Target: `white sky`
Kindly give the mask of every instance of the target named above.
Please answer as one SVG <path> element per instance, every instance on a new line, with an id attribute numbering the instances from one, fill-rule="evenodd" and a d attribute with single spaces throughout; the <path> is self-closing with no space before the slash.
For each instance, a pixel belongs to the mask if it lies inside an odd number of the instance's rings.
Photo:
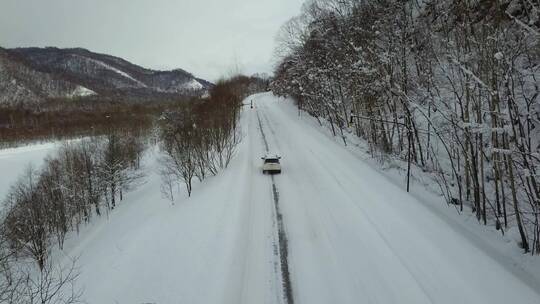
<path id="1" fill-rule="evenodd" d="M 0 46 L 5 48 L 32 46 L 81 47 L 97 52 L 121 57 L 136 64 L 155 69 L 183 68 L 199 77 L 214 81 L 221 76 L 225 76 L 239 66 L 242 73 L 251 74 L 257 72 L 271 72 L 272 68 L 271 60 L 274 49 L 275 37 L 281 25 L 292 17 L 299 14 L 301 5 L 304 0 L 0 0 Z"/>

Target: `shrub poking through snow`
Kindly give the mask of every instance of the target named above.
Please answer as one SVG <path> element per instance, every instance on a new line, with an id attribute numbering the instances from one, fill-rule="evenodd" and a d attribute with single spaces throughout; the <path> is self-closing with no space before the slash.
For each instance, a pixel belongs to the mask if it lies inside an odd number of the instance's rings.
<path id="1" fill-rule="evenodd" d="M 201 181 L 210 175 L 214 175 L 227 166 L 231 160 L 241 139 L 241 134 L 238 122 L 243 99 L 259 87 L 253 78 L 239 76 L 226 81 L 219 82 L 211 89 L 210 96 L 195 103 L 185 105 L 177 110 L 164 113 L 160 122 L 161 137 L 164 154 L 162 161 L 162 191 L 169 199 L 173 200 L 173 184 L 177 181 L 185 184 L 188 196 L 192 194 L 192 182 L 195 177 Z"/>

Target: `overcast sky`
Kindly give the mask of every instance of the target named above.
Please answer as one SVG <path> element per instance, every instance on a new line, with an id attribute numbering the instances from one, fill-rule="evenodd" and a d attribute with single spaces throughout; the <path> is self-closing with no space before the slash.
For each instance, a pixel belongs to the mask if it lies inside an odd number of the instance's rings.
<path id="1" fill-rule="evenodd" d="M 231 72 L 237 61 L 242 73 L 271 72 L 271 61 L 277 32 L 282 24 L 292 17 L 299 14 L 301 5 L 304 0 L 0 0 L 0 46 L 8 48 L 30 46 L 82 47 L 97 52 L 118 56 L 145 67 L 156 69 L 182 68 L 198 76 L 212 81 Z"/>

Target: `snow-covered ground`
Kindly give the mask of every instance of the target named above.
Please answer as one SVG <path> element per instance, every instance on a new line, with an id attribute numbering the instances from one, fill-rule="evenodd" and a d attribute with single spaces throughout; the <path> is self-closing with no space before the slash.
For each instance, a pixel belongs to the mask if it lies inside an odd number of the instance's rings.
<path id="1" fill-rule="evenodd" d="M 529 275 L 516 275 L 522 271 L 513 267 L 513 260 L 501 255 L 488 241 L 503 242 L 494 235 L 487 241 L 471 235 L 448 213 L 456 214 L 454 209 L 447 208 L 438 197 L 439 208 L 405 192 L 402 185 L 396 185 L 393 180 L 375 170 L 373 166 L 339 144 L 305 119 L 298 119 L 296 110 L 285 100 L 279 101 L 268 95 L 263 95 L 256 101 L 258 110 L 266 119 L 270 145 L 283 155 L 283 174 L 276 178 L 289 240 L 291 274 L 296 303 L 424 303 L 505 303 L 516 300 L 521 303 L 539 303 L 538 282 Z"/>
<path id="2" fill-rule="evenodd" d="M 17 179 L 30 165 L 35 168 L 39 168 L 46 156 L 54 151 L 58 147 L 59 143 L 45 143 L 43 144 L 39 144 L 14 148 L 4 149 L 0 149 L 0 202 L 2 201 L 9 191 L 10 187 Z"/>
<path id="3" fill-rule="evenodd" d="M 47 156 L 54 156 L 54 154 L 64 143 L 75 142 L 79 141 L 81 139 L 68 139 L 70 140 L 47 142 L 36 144 L 31 144 L 14 148 L 0 149 L 0 203 L 2 202 L 8 193 L 11 187 L 17 180 L 30 166 L 35 169 L 39 169 Z"/>
<path id="4" fill-rule="evenodd" d="M 103 62 L 98 60 L 87 58 L 83 59 L 91 61 L 107 70 L 110 70 L 122 76 L 131 80 L 136 83 L 141 87 L 147 87 L 147 85 L 140 81 L 136 79 L 127 73 L 122 71 Z"/>
<path id="5" fill-rule="evenodd" d="M 93 91 L 85 87 L 78 85 L 74 91 L 68 96 L 71 97 L 83 97 L 95 95 L 97 94 Z"/>
<path id="6" fill-rule="evenodd" d="M 182 89 L 195 90 L 200 90 L 204 88 L 204 86 L 199 82 L 195 79 L 193 79 L 188 82 L 184 83 L 180 88 Z"/>
<path id="7" fill-rule="evenodd" d="M 387 174 L 381 174 L 373 164 L 328 136 L 324 129 L 316 127 L 310 117 L 300 117 L 291 102 L 268 94 L 260 94 L 247 98 L 254 101 L 255 109 L 245 108 L 241 120 L 244 138 L 229 168 L 195 187 L 192 197 L 188 199 L 183 191 L 176 196 L 174 204 L 161 197 L 157 160 L 160 152 L 151 149 L 145 166 L 148 174 L 145 184 L 127 195 L 124 201 L 107 217 L 96 219 L 78 235 L 71 235 L 59 257 L 77 257 L 81 274 L 77 284 L 84 289 L 84 299 L 89 303 L 287 303 L 284 296 L 277 214 L 274 206 L 277 193 L 284 231 L 288 242 L 288 266 L 294 303 L 540 303 L 540 284 L 536 277 L 519 268 L 519 260 L 507 252 L 519 252 L 514 244 L 508 244 L 492 231 L 481 231 L 481 226 L 471 226 L 443 204 L 441 198 L 416 188 L 416 196 L 410 195 Z M 261 173 L 261 157 L 266 151 L 266 144 L 269 151 L 281 154 L 283 174 L 273 177 Z"/>

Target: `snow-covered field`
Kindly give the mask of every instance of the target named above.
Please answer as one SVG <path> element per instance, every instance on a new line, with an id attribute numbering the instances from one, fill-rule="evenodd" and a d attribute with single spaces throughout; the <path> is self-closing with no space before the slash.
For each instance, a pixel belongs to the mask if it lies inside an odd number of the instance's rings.
<path id="1" fill-rule="evenodd" d="M 58 143 L 45 143 L 41 144 L 20 147 L 18 148 L 0 149 L 0 202 L 2 201 L 9 191 L 11 186 L 24 171 L 31 165 L 38 169 L 46 156 L 54 151 L 58 147 Z"/>
<path id="2" fill-rule="evenodd" d="M 64 252 L 56 253 L 58 258 L 77 257 L 81 274 L 77 283 L 84 291 L 84 299 L 89 303 L 287 303 L 284 293 L 277 219 L 273 181 L 279 198 L 279 207 L 288 244 L 288 264 L 294 303 L 540 303 L 540 284 L 538 278 L 521 269 L 519 256 L 508 253 L 520 251 L 491 231 L 481 231 L 481 227 L 470 225 L 443 204 L 441 198 L 415 187 L 416 196 L 410 195 L 387 174 L 381 174 L 373 164 L 328 136 L 325 130 L 317 128 L 309 117 L 300 117 L 291 102 L 264 93 L 247 98 L 254 101 L 255 109 L 244 109 L 241 121 L 244 138 L 234 159 L 228 169 L 196 186 L 190 199 L 182 192 L 176 196 L 174 204 L 161 197 L 157 162 L 159 151 L 150 150 L 145 167 L 147 171 L 146 183 L 131 193 L 109 216 L 96 219 L 78 235 L 72 235 L 66 243 Z M 42 158 L 44 150 L 30 150 L 23 153 L 0 152 L 0 165 L 3 176 L 24 170 L 24 161 Z M 281 154 L 283 173 L 273 178 L 261 173 L 261 157 L 266 151 L 263 135 L 270 151 Z M 2 179 L 0 194 L 5 192 L 5 181 L 12 177 Z"/>

